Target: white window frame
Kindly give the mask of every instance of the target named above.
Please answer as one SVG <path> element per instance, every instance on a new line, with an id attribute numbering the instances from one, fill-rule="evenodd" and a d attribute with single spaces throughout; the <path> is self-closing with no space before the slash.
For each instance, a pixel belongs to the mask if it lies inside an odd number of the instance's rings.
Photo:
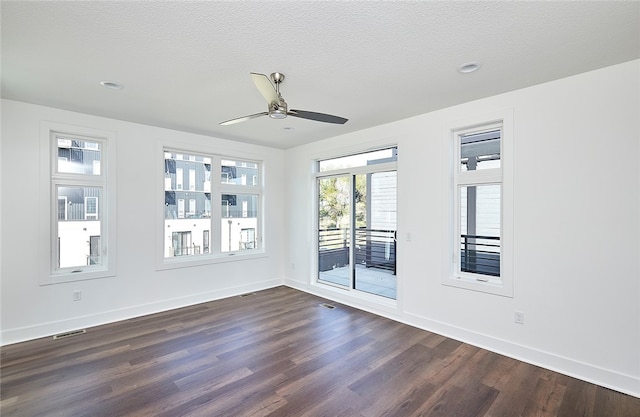
<path id="1" fill-rule="evenodd" d="M 264 193 L 263 186 L 253 186 L 234 184 L 230 181 L 225 183 L 225 173 L 222 173 L 222 162 L 231 160 L 241 163 L 246 160 L 258 165 L 258 177 L 263 177 L 265 171 L 264 162 L 261 158 L 248 155 L 238 156 L 231 152 L 220 154 L 213 149 L 205 146 L 198 147 L 185 144 L 175 145 L 167 143 L 159 143 L 157 155 L 160 162 L 161 169 L 158 181 L 158 196 L 157 227 L 158 233 L 156 254 L 156 270 L 163 270 L 226 262 L 265 257 L 266 253 L 264 238 Z M 164 159 L 167 152 L 178 155 L 189 154 L 199 155 L 209 158 L 211 166 L 209 188 L 206 192 L 211 194 L 211 198 L 209 210 L 210 219 L 209 236 L 209 253 L 202 252 L 196 256 L 165 257 L 165 224 L 164 203 L 165 181 Z M 256 234 L 258 247 L 254 249 L 244 249 L 225 252 L 221 252 L 221 238 L 220 223 L 226 213 L 221 213 L 221 198 L 223 194 L 239 194 L 254 195 L 258 196 Z M 259 183 L 264 184 L 264 180 Z"/>
<path id="2" fill-rule="evenodd" d="M 38 281 L 40 285 L 45 285 L 116 276 L 116 185 L 117 181 L 115 165 L 116 161 L 116 133 L 114 132 L 47 121 L 42 121 L 40 127 L 40 175 L 39 186 L 40 206 L 46 208 L 40 211 L 40 226 L 38 249 Z M 57 186 L 100 186 L 102 203 L 100 208 L 101 230 L 100 234 L 102 261 L 100 265 L 91 265 L 69 268 L 58 268 L 57 261 L 58 254 L 57 211 L 58 199 L 56 191 Z M 101 161 L 99 175 L 67 173 L 57 172 L 57 135 L 75 137 L 101 143 Z"/>
<path id="3" fill-rule="evenodd" d="M 445 213 L 450 213 L 449 221 L 443 222 L 443 241 L 448 243 L 448 250 L 444 251 L 442 284 L 449 286 L 509 297 L 513 297 L 513 171 L 514 162 L 513 141 L 513 111 L 509 109 L 449 123 L 444 132 L 444 154 L 448 156 L 449 164 L 444 164 L 447 170 L 445 178 L 450 178 L 444 182 L 443 200 L 446 204 Z M 479 186 L 493 184 L 501 184 L 500 277 L 460 271 L 460 189 L 464 186 Z M 500 144 L 501 148 L 500 168 L 494 168 L 471 171 L 462 171 L 460 165 L 460 136 L 488 131 L 501 130 Z"/>

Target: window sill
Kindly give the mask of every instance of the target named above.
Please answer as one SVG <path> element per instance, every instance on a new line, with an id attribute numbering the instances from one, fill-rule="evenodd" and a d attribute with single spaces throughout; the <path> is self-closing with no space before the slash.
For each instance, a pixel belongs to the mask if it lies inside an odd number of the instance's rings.
<path id="1" fill-rule="evenodd" d="M 98 270 L 78 272 L 79 273 L 63 272 L 54 274 L 50 274 L 44 279 L 40 279 L 40 285 L 50 285 L 73 282 L 88 280 L 107 278 L 116 276 L 115 271 L 108 270 L 102 269 L 104 270 Z"/>
<path id="2" fill-rule="evenodd" d="M 157 263 L 156 270 L 166 270 L 184 268 L 207 265 L 230 262 L 240 261 L 254 259 L 267 258 L 268 254 L 264 251 L 256 251 L 251 253 L 233 252 L 225 254 L 193 257 L 184 257 L 164 258 Z"/>
<path id="3" fill-rule="evenodd" d="M 482 281 L 469 277 L 461 277 L 451 276 L 442 280 L 442 284 L 447 286 L 459 288 L 496 295 L 512 298 L 513 294 L 512 288 L 511 288 L 503 283 L 505 282 L 499 283 L 488 281 Z"/>

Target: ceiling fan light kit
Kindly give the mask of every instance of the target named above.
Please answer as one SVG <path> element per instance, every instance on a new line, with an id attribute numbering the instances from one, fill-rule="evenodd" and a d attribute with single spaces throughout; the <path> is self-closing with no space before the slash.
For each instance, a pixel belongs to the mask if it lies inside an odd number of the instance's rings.
<path id="1" fill-rule="evenodd" d="M 284 81 L 285 77 L 284 73 L 274 72 L 268 78 L 265 74 L 253 73 L 250 74 L 256 87 L 266 100 L 268 104 L 268 111 L 225 121 L 220 123 L 220 125 L 230 125 L 266 115 L 273 119 L 284 119 L 288 116 L 290 116 L 327 123 L 340 124 L 346 123 L 348 119 L 337 116 L 321 113 L 302 110 L 288 110 L 288 105 L 282 97 L 280 93 L 280 84 Z"/>

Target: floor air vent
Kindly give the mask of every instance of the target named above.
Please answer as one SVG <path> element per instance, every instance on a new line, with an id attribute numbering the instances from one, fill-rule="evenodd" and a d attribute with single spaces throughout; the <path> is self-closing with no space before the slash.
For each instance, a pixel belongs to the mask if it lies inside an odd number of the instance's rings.
<path id="1" fill-rule="evenodd" d="M 335 309 L 335 306 L 325 303 L 321 303 L 320 306 L 327 309 Z"/>
<path id="2" fill-rule="evenodd" d="M 248 293 L 244 294 L 242 294 L 238 297 L 244 298 L 243 297 L 253 296 L 257 294 L 255 293 Z"/>
<path id="3" fill-rule="evenodd" d="M 53 338 L 55 340 L 71 337 L 87 333 L 85 329 L 80 329 L 82 330 L 77 330 L 59 334 L 58 335 L 54 335 Z"/>

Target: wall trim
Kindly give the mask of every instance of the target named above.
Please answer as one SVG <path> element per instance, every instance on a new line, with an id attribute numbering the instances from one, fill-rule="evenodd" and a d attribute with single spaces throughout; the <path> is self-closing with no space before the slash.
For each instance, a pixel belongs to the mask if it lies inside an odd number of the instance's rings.
<path id="1" fill-rule="evenodd" d="M 269 280 L 211 291 L 124 308 L 63 320 L 49 322 L 31 326 L 9 329 L 3 329 L 0 333 L 0 346 L 8 345 L 80 329 L 92 327 L 166 311 L 239 295 L 244 293 L 262 290 L 283 285 L 283 278 L 274 278 Z"/>

